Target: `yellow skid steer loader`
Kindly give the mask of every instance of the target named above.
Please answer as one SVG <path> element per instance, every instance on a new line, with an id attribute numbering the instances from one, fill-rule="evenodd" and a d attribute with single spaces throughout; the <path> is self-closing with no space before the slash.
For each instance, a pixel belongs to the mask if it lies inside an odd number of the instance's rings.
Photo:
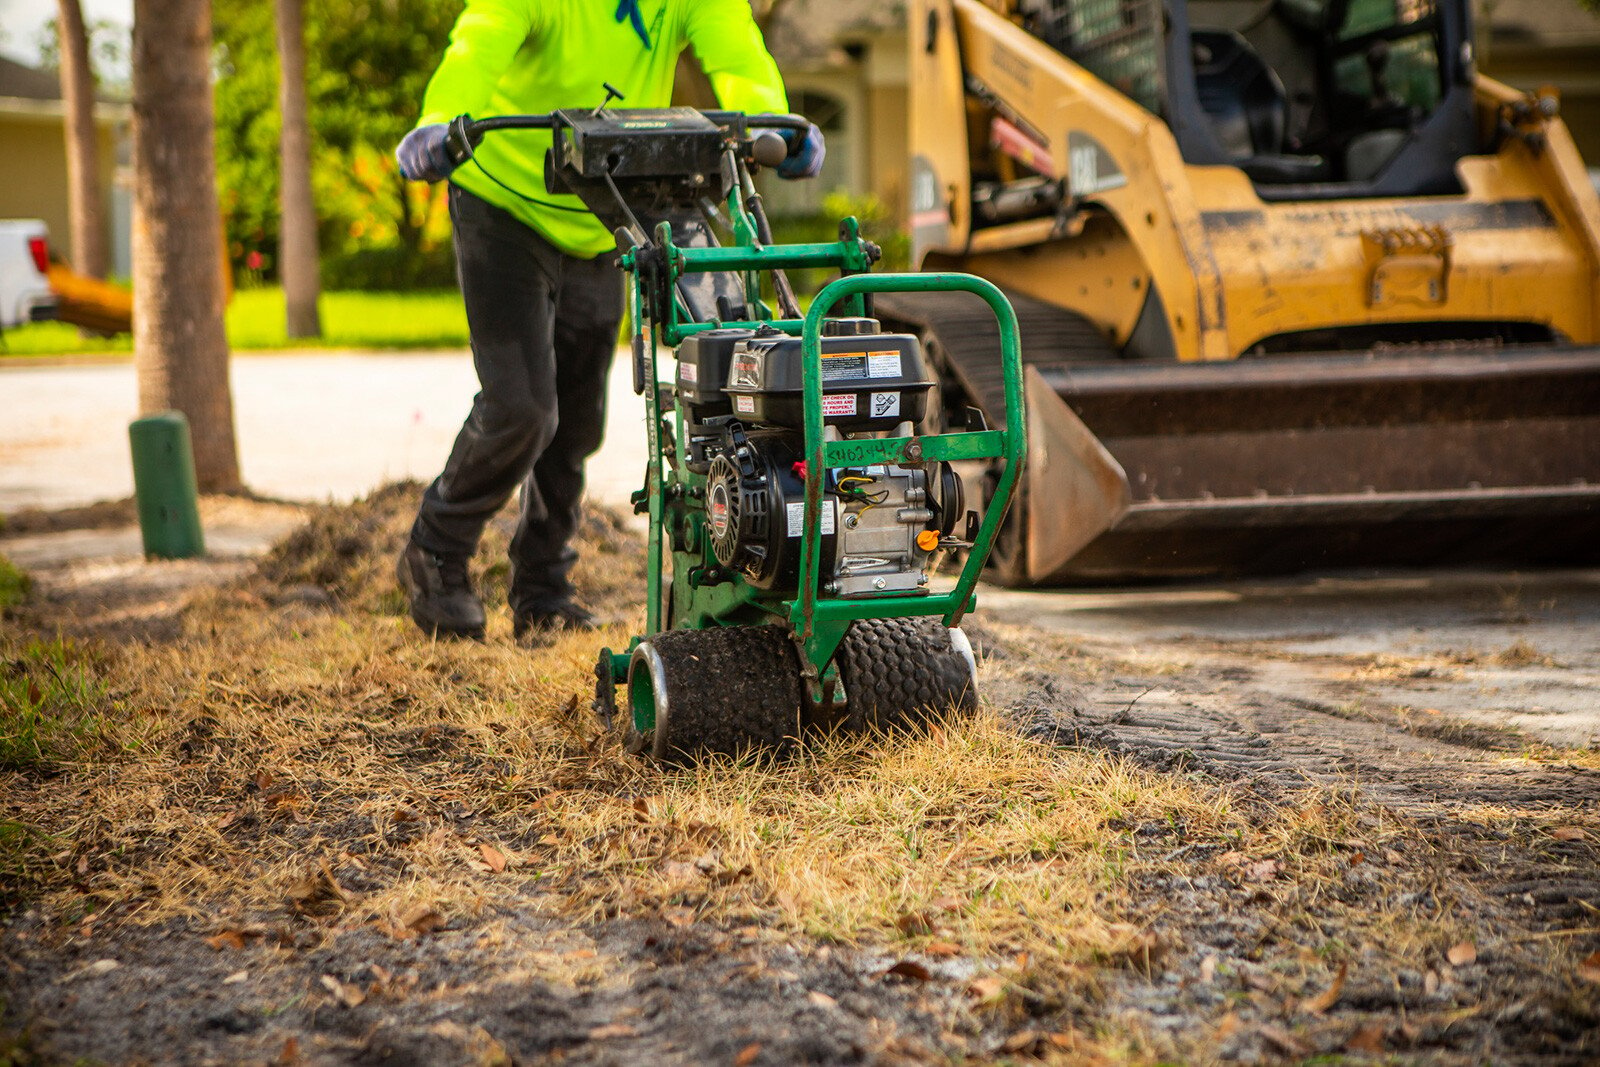
<path id="1" fill-rule="evenodd" d="M 1574 564 L 1600 559 L 1600 206 L 1550 89 L 1524 95 L 1475 73 L 1467 0 L 913 0 L 910 13 L 913 260 L 923 269 L 968 271 L 1000 284 L 1019 313 L 1030 422 L 1029 463 L 993 566 L 1007 584 L 1040 584 L 1382 564 Z M 994 325 L 983 309 L 940 296 L 880 297 L 879 317 L 921 337 L 940 374 L 942 419 L 960 424 L 974 406 L 994 420 L 1003 409 Z"/>

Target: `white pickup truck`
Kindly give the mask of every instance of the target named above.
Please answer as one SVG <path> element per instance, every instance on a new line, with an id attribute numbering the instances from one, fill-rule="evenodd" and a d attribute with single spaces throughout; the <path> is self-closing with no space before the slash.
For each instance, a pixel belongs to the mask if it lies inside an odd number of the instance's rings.
<path id="1" fill-rule="evenodd" d="M 0 330 L 28 323 L 55 318 L 57 299 L 48 281 L 49 255 L 47 228 L 41 219 L 0 220 Z"/>

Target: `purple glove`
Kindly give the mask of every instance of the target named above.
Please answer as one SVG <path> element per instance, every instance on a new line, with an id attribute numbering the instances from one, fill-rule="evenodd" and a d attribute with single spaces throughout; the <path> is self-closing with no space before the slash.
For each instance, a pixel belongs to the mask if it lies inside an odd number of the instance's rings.
<path id="1" fill-rule="evenodd" d="M 395 153 L 402 175 L 409 180 L 433 182 L 444 180 L 456 168 L 446 149 L 448 128 L 446 124 L 432 124 L 413 129 L 403 138 Z"/>
<path id="2" fill-rule="evenodd" d="M 815 124 L 808 124 L 804 131 L 783 128 L 780 132 L 789 145 L 788 157 L 776 167 L 779 177 L 786 179 L 813 178 L 819 174 L 824 162 L 826 153 L 823 134 Z"/>

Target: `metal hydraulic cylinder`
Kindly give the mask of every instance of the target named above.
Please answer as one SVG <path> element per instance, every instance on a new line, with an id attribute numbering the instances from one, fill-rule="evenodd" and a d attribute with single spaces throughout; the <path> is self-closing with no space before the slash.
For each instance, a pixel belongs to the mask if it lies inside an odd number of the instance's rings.
<path id="1" fill-rule="evenodd" d="M 206 553 L 198 510 L 197 487 L 188 422 L 180 411 L 164 411 L 134 420 L 129 427 L 136 499 L 144 550 L 147 557 L 174 559 L 198 557 Z"/>

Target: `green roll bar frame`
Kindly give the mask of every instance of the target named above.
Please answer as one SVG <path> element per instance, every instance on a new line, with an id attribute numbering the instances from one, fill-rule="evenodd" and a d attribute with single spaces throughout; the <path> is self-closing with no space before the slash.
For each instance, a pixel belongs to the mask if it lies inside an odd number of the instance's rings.
<path id="1" fill-rule="evenodd" d="M 797 600 L 772 600 L 755 590 L 738 588 L 714 594 L 712 602 L 728 613 L 750 604 L 789 623 L 802 653 L 801 666 L 812 701 L 826 700 L 823 678 L 852 620 L 941 614 L 944 625 L 953 627 L 975 604 L 974 589 L 1017 484 L 1027 448 L 1019 335 L 1016 313 L 996 285 L 975 276 L 955 272 L 867 274 L 872 263 L 854 217 L 842 220 L 839 242 L 761 247 L 735 192 L 728 201 L 738 245 L 706 248 L 676 246 L 666 223 L 656 229 L 657 246 L 665 253 L 668 280 L 698 272 L 741 272 L 757 319 L 725 322 L 680 321 L 678 300 L 670 300 L 666 321 L 643 325 L 645 303 L 639 249 L 624 251 L 619 263 L 632 277 L 628 301 L 638 345 L 648 334 L 648 347 L 637 355 L 643 361 L 649 455 L 645 487 L 635 500 L 649 514 L 647 636 L 663 631 L 668 622 L 662 612 L 663 522 L 666 496 L 692 495 L 693 483 L 674 475 L 669 484 L 660 439 L 662 429 L 656 351 L 660 342 L 674 348 L 691 335 L 709 329 L 766 325 L 802 337 L 804 434 L 807 461 Z M 1005 389 L 1005 429 L 972 430 L 897 438 L 825 441 L 820 333 L 827 314 L 843 301 L 855 315 L 864 314 L 867 293 L 936 291 L 972 293 L 985 301 L 998 318 Z M 981 459 L 1004 460 L 995 491 L 955 584 L 950 592 L 841 599 L 819 599 L 820 520 L 826 468 Z M 758 275 L 763 272 L 800 267 L 833 267 L 845 275 L 820 290 L 803 319 L 772 319 L 759 299 Z M 632 650 L 644 637 L 634 636 L 627 652 L 609 654 L 613 684 L 625 683 Z M 680 411 L 675 436 L 679 450 L 687 445 Z M 654 722 L 634 722 L 639 731 L 653 729 Z"/>

